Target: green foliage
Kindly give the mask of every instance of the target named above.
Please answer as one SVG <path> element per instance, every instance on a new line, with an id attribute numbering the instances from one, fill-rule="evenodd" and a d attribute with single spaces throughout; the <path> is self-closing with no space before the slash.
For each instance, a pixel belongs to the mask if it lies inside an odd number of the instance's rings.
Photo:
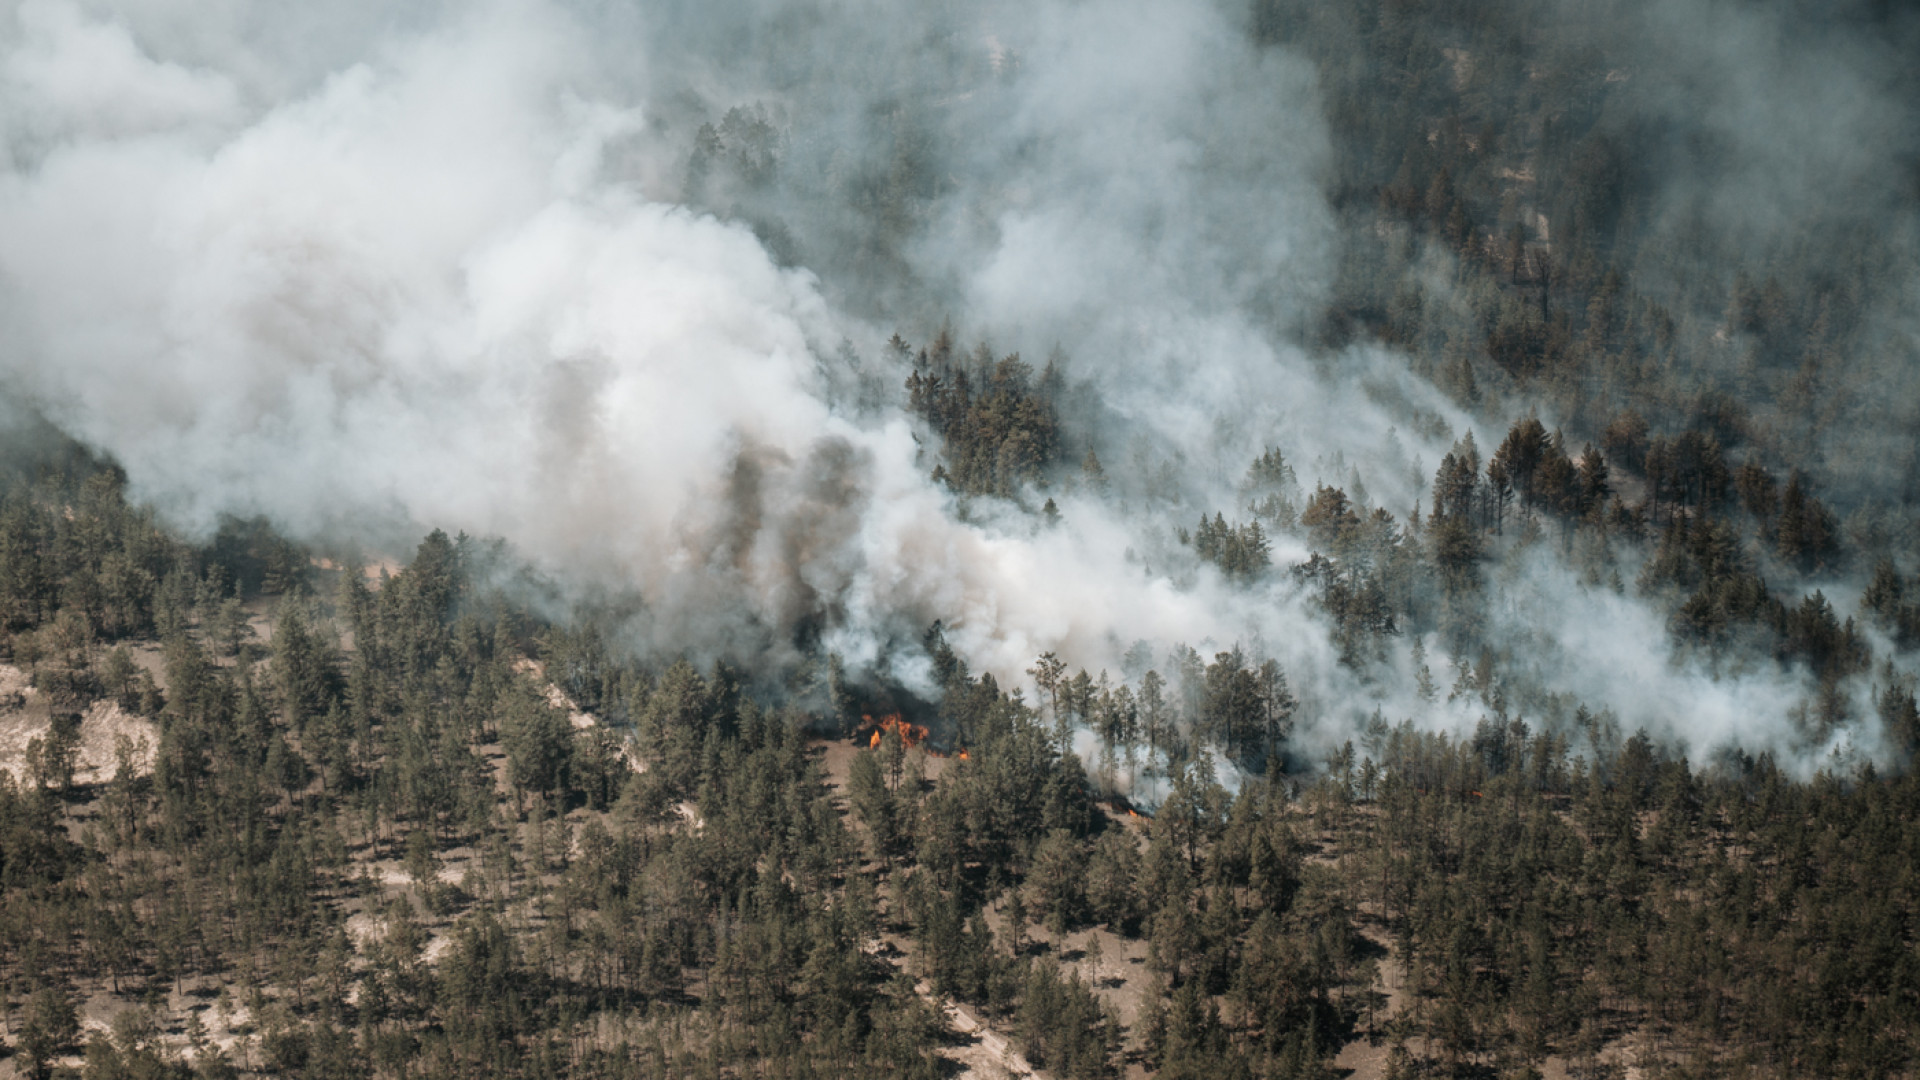
<path id="1" fill-rule="evenodd" d="M 1050 963 L 1032 963 L 1015 1020 L 1023 1051 L 1029 1062 L 1053 1075 L 1084 1080 L 1100 1080 L 1118 1075 L 1117 1060 L 1120 1041 L 1119 1022 L 1075 974 L 1064 977 Z"/>
<path id="2" fill-rule="evenodd" d="M 1051 364 L 1036 382 L 1031 366 L 1014 353 L 996 361 L 984 342 L 966 357 L 957 356 L 949 331 L 943 330 L 933 343 L 916 354 L 906 383 L 909 410 L 923 418 L 944 443 L 946 460 L 934 473 L 959 492 L 1010 497 L 1024 486 L 1038 481 L 1061 460 L 1061 440 L 1053 400 L 1060 379 Z"/>
<path id="3" fill-rule="evenodd" d="M 51 1061 L 74 1043 L 80 1033 L 77 1013 L 67 994 L 60 988 L 44 985 L 28 996 L 17 1037 L 21 1055 L 28 1075 L 38 1078 L 49 1076 Z"/>
<path id="4" fill-rule="evenodd" d="M 1228 524 L 1222 515 L 1216 513 L 1210 521 L 1203 515 L 1191 539 L 1195 554 L 1205 561 L 1215 564 L 1230 580 L 1249 581 L 1262 575 L 1270 565 L 1269 544 L 1258 519 L 1244 524 Z"/>
<path id="5" fill-rule="evenodd" d="M 1373 990 L 1382 939 L 1409 977 L 1396 1027 L 1446 1066 L 1586 1059 L 1599 1023 L 1720 1055 L 1738 1047 L 1819 1075 L 1895 1075 L 1912 1068 L 1914 971 L 1901 959 L 1914 913 L 1913 776 L 1787 779 L 1767 759 L 1691 764 L 1583 709 L 1536 729 L 1506 712 L 1494 655 L 1461 670 L 1457 692 L 1487 702 L 1491 715 L 1463 740 L 1377 723 L 1330 755 L 1319 778 L 1285 774 L 1294 700 L 1277 665 L 1180 648 L 1129 687 L 1043 657 L 1050 709 L 1098 735 L 1102 759 L 1091 772 L 1037 709 L 966 667 L 934 626 L 925 641 L 943 691 L 937 725 L 967 746 L 926 781 L 897 742 L 853 752 L 843 808 L 824 781 L 803 715 L 757 701 L 727 667 L 646 669 L 612 658 L 591 624 L 542 628 L 470 586 L 475 545 L 437 535 L 375 589 L 351 570 L 331 611 L 308 598 L 280 608 L 270 657 L 227 657 L 216 626 L 184 624 L 167 642 L 153 774 L 141 776 L 131 744 L 113 781 L 90 792 L 0 777 L 0 962 L 15 987 L 16 1041 L 28 1073 L 77 1049 L 76 987 L 166 1002 L 175 986 L 254 987 L 255 1038 L 231 1059 L 196 1042 L 192 1063 L 136 1008 L 85 1045 L 86 1075 L 475 1075 L 769 1074 L 934 1077 L 943 1024 L 911 980 L 976 1007 L 1054 1076 L 1115 1076 L 1131 1044 L 1164 1076 L 1321 1076 L 1333 1046 L 1384 1025 Z M 1705 646 L 1749 632 L 1832 687 L 1870 676 L 1874 708 L 1901 753 L 1920 746 L 1913 687 L 1889 667 L 1867 672 L 1864 636 L 1817 591 L 1790 605 L 1770 598 L 1730 518 L 1693 507 L 1668 517 L 1644 587 L 1721 605 L 1694 630 Z M 90 655 L 92 624 L 55 606 L 17 636 L 39 665 L 98 669 L 99 692 L 146 697 L 131 648 Z M 1388 582 L 1421 545 L 1356 513 L 1306 580 Z M 1126 979 L 1156 980 L 1140 1019 L 1126 1032 L 1071 941 L 1095 927 L 1147 955 Z M 1149 819 L 1094 802 L 1125 761 L 1165 792 Z M 1895 631 L 1913 589 L 1891 564 L 1877 573 L 1862 610 Z M 1492 508 L 1472 492 L 1420 537 L 1455 519 L 1483 543 L 1499 542 Z M 1230 794 L 1213 776 L 1214 749 L 1267 771 Z M 368 859 L 399 862 L 413 884 L 390 889 L 367 876 Z M 910 951 L 897 968 L 880 942 L 902 933 Z M 554 694 L 594 709 L 577 727 Z M 625 1017 L 621 1040 L 596 1035 L 609 1015 Z M 1824 689 L 1814 708 L 1844 710 L 1846 697 Z M 374 929 L 348 938 L 350 910 Z"/>
<path id="6" fill-rule="evenodd" d="M 80 715 L 67 711 L 56 711 L 51 715 L 48 734 L 30 739 L 25 754 L 26 773 L 43 789 L 66 791 L 72 787 L 80 746 Z"/>

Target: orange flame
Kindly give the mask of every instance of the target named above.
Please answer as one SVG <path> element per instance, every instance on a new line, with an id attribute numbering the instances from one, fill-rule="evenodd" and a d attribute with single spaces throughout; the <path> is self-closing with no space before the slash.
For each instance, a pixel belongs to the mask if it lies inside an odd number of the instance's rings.
<path id="1" fill-rule="evenodd" d="M 968 752 L 963 748 L 958 751 L 958 758 L 961 760 L 969 760 Z"/>
<path id="2" fill-rule="evenodd" d="M 1137 812 L 1129 808 L 1127 812 L 1128 812 L 1129 817 L 1137 819 L 1141 816 Z"/>
<path id="3" fill-rule="evenodd" d="M 911 749 L 926 740 L 930 731 L 925 727 L 906 722 L 898 712 L 881 717 L 869 740 L 869 748 L 877 748 L 885 734 L 890 732 L 897 733 L 905 749 Z M 871 717 L 863 715 L 863 720 L 872 721 Z"/>

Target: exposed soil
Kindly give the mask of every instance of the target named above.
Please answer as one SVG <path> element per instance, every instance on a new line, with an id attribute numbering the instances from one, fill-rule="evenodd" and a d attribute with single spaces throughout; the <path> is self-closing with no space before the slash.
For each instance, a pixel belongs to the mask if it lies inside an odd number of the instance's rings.
<path id="1" fill-rule="evenodd" d="M 153 722 L 125 711 L 116 702 L 103 700 L 92 703 L 83 713 L 80 726 L 80 747 L 73 780 L 79 784 L 97 784 L 112 779 L 118 767 L 117 748 L 119 739 L 125 737 L 134 751 L 131 761 L 137 776 L 150 772 L 159 737 Z M 29 687 L 26 674 L 12 665 L 0 664 L 0 770 L 6 770 L 17 784 L 27 783 L 27 752 L 32 739 L 44 738 L 51 729 L 51 709 L 45 695 Z"/>

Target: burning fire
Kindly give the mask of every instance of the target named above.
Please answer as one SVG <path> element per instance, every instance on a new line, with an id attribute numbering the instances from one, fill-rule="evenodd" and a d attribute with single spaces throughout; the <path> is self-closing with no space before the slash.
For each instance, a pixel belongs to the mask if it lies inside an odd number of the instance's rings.
<path id="1" fill-rule="evenodd" d="M 927 728 L 906 722 L 898 712 L 881 717 L 870 737 L 869 748 L 878 748 L 885 734 L 889 732 L 897 732 L 904 748 L 911 749 L 925 741 L 929 733 Z M 872 722 L 873 718 L 869 716 L 863 716 L 863 721 Z"/>

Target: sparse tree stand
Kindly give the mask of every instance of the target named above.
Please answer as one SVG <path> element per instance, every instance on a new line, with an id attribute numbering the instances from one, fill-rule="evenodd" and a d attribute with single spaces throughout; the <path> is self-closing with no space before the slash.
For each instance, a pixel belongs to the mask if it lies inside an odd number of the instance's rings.
<path id="1" fill-rule="evenodd" d="M 57 708 L 52 711 L 47 735 L 30 738 L 26 750 L 26 772 L 43 791 L 71 792 L 80 749 L 81 716 L 70 709 Z"/>
<path id="2" fill-rule="evenodd" d="M 63 990 L 54 986 L 41 986 L 29 996 L 23 1011 L 17 1035 L 19 1049 L 26 1073 L 38 1080 L 50 1076 L 52 1060 L 73 1046 L 79 1035 L 78 1017 L 72 1002 Z"/>

